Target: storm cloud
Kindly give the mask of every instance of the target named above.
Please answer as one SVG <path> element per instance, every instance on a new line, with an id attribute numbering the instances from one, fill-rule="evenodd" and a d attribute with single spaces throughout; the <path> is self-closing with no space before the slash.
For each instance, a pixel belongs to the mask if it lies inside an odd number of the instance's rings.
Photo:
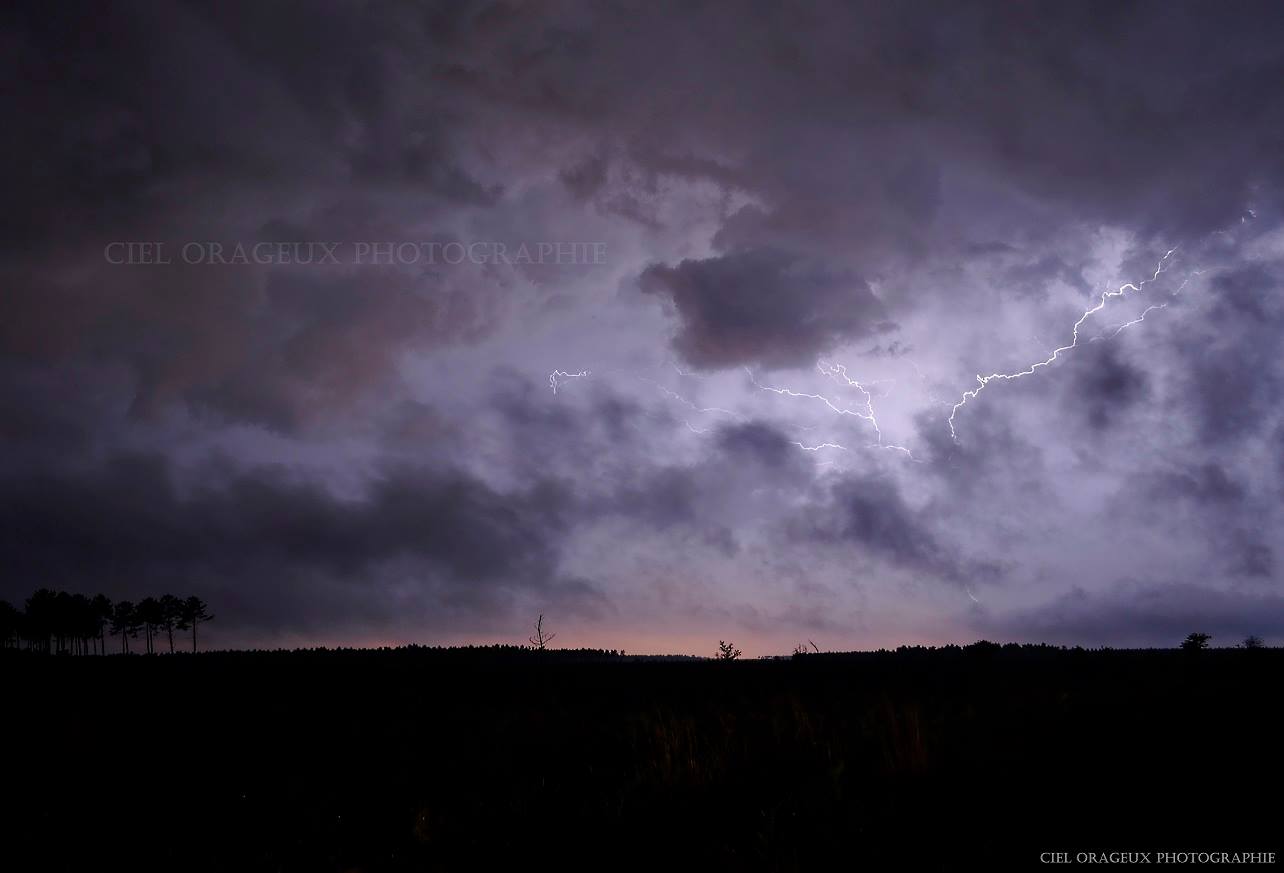
<path id="1" fill-rule="evenodd" d="M 715 369 L 741 365 L 757 365 L 769 368 L 809 366 L 844 340 L 856 339 L 894 327 L 883 318 L 883 307 L 864 281 L 850 274 L 831 272 L 822 266 L 807 264 L 783 252 L 758 249 L 734 252 L 704 260 L 685 260 L 673 267 L 653 264 L 641 274 L 641 287 L 645 292 L 669 296 L 682 323 L 672 345 L 681 359 L 698 369 Z"/>
<path id="2" fill-rule="evenodd" d="M 130 598 L 174 586 L 207 596 L 217 614 L 211 644 L 525 639 L 526 613 L 559 613 L 562 642 L 699 651 L 733 634 L 747 653 L 773 652 L 817 627 L 835 648 L 989 636 L 1107 644 L 1174 642 L 1192 630 L 1284 640 L 1277 545 L 1283 539 L 1284 247 L 1284 18 L 1277 5 L 811 3 L 796 9 L 755 4 L 605 5 L 129 3 L 12 4 L 0 19 L 4 70 L 0 284 L 0 494 L 4 515 L 2 597 L 16 602 L 40 584 Z M 184 246 L 337 243 L 337 263 L 187 261 Z M 583 248 L 567 259 L 353 257 L 359 243 L 397 252 Z"/>

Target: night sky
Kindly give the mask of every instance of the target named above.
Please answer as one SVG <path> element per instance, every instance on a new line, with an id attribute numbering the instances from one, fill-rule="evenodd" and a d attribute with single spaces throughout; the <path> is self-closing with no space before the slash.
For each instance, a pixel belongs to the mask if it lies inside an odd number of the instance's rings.
<path id="1" fill-rule="evenodd" d="M 133 599 L 168 592 L 205 598 L 218 619 L 201 632 L 211 647 L 524 641 L 540 612 L 560 645 L 708 654 L 728 638 L 750 655 L 787 652 L 808 638 L 827 650 L 994 639 L 1092 645 L 1173 645 L 1193 630 L 1229 646 L 1251 633 L 1284 643 L 1284 414 L 1284 16 L 1278 3 L 384 4 L 379 3 L 36 4 L 3 12 L 4 116 L 0 347 L 0 597 L 18 603 L 40 586 Z"/>

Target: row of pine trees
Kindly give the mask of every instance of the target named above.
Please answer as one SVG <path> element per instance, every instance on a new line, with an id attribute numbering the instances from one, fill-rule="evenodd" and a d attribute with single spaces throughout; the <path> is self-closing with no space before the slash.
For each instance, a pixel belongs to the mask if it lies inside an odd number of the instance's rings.
<path id="1" fill-rule="evenodd" d="M 6 601 L 0 601 L 0 638 L 4 647 L 38 652 L 82 655 L 107 653 L 107 634 L 120 637 L 120 653 L 131 653 L 131 640 L 142 638 L 143 651 L 151 655 L 160 650 L 162 641 L 167 641 L 169 653 L 174 653 L 174 633 L 190 631 L 192 651 L 197 651 L 198 625 L 213 619 L 205 602 L 195 596 L 180 598 L 170 594 L 145 598 L 136 604 L 127 600 L 113 602 L 102 593 L 93 597 L 42 588 L 33 593 L 21 610 Z"/>

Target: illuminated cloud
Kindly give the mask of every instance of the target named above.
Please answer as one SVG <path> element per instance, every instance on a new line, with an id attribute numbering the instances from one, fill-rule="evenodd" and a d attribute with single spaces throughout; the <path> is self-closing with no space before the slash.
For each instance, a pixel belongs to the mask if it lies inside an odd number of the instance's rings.
<path id="1" fill-rule="evenodd" d="M 807 8 L 546 6 L 481 2 L 360 7 L 344 4 L 21 4 L 5 16 L 2 46 L 12 88 L 4 103 L 0 353 L 0 484 L 6 600 L 44 583 L 126 597 L 164 587 L 205 595 L 220 615 L 211 642 L 525 639 L 527 613 L 559 613 L 560 641 L 735 636 L 747 653 L 785 650 L 821 626 L 829 647 L 1002 636 L 1110 643 L 1167 641 L 1178 629 L 1284 637 L 1275 601 L 1283 536 L 1284 108 L 1284 23 L 1272 5 L 1164 6 L 810 4 Z M 563 262 L 111 263 L 110 244 L 158 243 L 173 257 L 188 243 L 599 245 L 604 257 Z"/>

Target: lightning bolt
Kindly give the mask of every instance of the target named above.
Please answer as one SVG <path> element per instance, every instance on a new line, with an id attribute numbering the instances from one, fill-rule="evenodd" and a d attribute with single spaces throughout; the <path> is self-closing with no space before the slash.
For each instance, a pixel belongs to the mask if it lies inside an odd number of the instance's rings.
<path id="1" fill-rule="evenodd" d="M 798 441 L 791 441 L 791 444 L 797 446 L 804 451 L 813 452 L 818 452 L 825 449 L 835 449 L 845 451 L 849 451 L 846 447 L 839 444 L 828 442 L 810 446 Z"/>
<path id="2" fill-rule="evenodd" d="M 696 412 L 704 414 L 722 414 L 737 419 L 742 419 L 743 416 L 731 410 L 719 407 L 702 407 L 678 393 L 655 381 L 642 377 L 638 378 L 651 384 L 667 397 L 686 406 Z"/>
<path id="3" fill-rule="evenodd" d="M 559 370 L 553 370 L 548 377 L 549 384 L 553 394 L 557 394 L 560 386 L 571 379 L 581 378 L 589 376 L 591 371 L 583 370 L 575 373 Z"/>
<path id="4" fill-rule="evenodd" d="M 1073 325 L 1070 344 L 1055 348 L 1050 355 L 1020 371 L 1009 373 L 994 373 L 987 376 L 976 374 L 977 387 L 966 392 L 952 407 L 948 422 L 952 440 L 958 441 L 955 425 L 955 417 L 968 401 L 975 398 L 993 381 L 1011 381 L 1032 375 L 1042 368 L 1050 366 L 1064 353 L 1076 348 L 1079 340 L 1079 329 L 1092 316 L 1103 309 L 1112 298 L 1125 296 L 1129 291 L 1140 293 L 1142 287 L 1156 280 L 1165 268 L 1165 264 L 1176 251 L 1175 247 L 1166 252 L 1159 260 L 1153 275 L 1136 283 L 1126 283 L 1115 289 L 1104 290 L 1095 304 L 1087 309 Z M 1130 324 L 1119 327 L 1120 331 Z M 1143 320 L 1139 318 L 1132 323 Z"/>
<path id="5" fill-rule="evenodd" d="M 1139 316 L 1127 322 L 1115 326 L 1112 331 L 1094 337 L 1089 342 L 1094 342 L 1111 339 L 1127 328 L 1144 321 L 1152 311 L 1167 309 L 1169 301 L 1148 306 Z M 1194 270 L 1169 297 L 1176 298 L 1195 276 L 1201 275 L 1206 271 L 1200 270 Z"/>
<path id="6" fill-rule="evenodd" d="M 826 365 L 824 361 L 817 361 L 817 368 L 821 373 L 836 380 L 841 379 L 849 387 L 855 388 L 863 395 L 865 402 L 866 415 L 860 416 L 870 423 L 877 437 L 877 442 L 873 447 L 889 449 L 903 453 L 912 460 L 916 460 L 910 450 L 902 446 L 884 443 L 883 434 L 875 413 L 873 405 L 873 396 L 865 385 L 849 376 L 845 365 L 834 363 Z M 876 380 L 865 384 L 872 385 L 895 380 Z"/>
<path id="7" fill-rule="evenodd" d="M 725 415 L 737 420 L 743 420 L 744 416 L 732 410 L 720 407 L 702 407 L 675 391 L 650 378 L 638 375 L 636 379 L 651 385 L 668 398 L 685 406 L 700 414 L 718 414 Z M 569 380 L 587 377 L 593 372 L 585 369 L 574 373 L 558 369 L 551 372 L 548 377 L 549 384 L 554 396 Z M 695 434 L 702 435 L 710 433 L 710 429 L 696 427 L 684 418 L 683 423 L 688 430 Z M 674 364 L 674 368 L 680 375 L 695 378 L 705 378 L 685 371 Z M 805 450 L 815 450 L 820 448 L 837 447 L 827 445 L 813 448 L 804 446 Z"/>
<path id="8" fill-rule="evenodd" d="M 752 384 L 762 390 L 788 397 L 818 400 L 835 413 L 842 416 L 853 416 L 869 423 L 876 436 L 876 442 L 869 444 L 866 448 L 879 448 L 897 451 L 916 461 L 910 450 L 902 446 L 884 443 L 882 431 L 873 407 L 873 396 L 865 384 L 851 378 L 844 365 L 818 361 L 817 368 L 820 373 L 836 380 L 840 379 L 849 387 L 854 388 L 860 392 L 864 400 L 863 409 L 842 406 L 825 396 L 817 393 L 801 392 L 785 387 L 775 387 L 764 385 L 758 381 L 748 367 L 744 368 Z M 820 447 L 834 447 L 849 450 L 842 446 L 832 446 L 823 443 Z M 793 443 L 806 450 L 814 450 L 799 443 Z"/>
<path id="9" fill-rule="evenodd" d="M 753 385 L 762 390 L 785 396 L 818 400 L 824 403 L 829 409 L 837 414 L 853 416 L 866 420 L 870 420 L 871 414 L 841 407 L 821 394 L 798 392 L 788 388 L 778 388 L 760 384 L 749 368 L 745 367 L 745 371 Z M 868 394 L 866 396 L 868 404 Z"/>
<path id="10" fill-rule="evenodd" d="M 638 377 L 654 386 L 667 397 L 697 412 L 704 414 L 718 414 L 725 415 L 737 420 L 743 420 L 744 416 L 734 411 L 720 407 L 702 407 L 687 398 L 659 383 L 644 377 Z M 847 447 L 837 443 L 827 442 L 811 445 L 798 441 L 790 441 L 790 444 L 795 446 L 804 451 L 815 453 L 828 450 L 850 451 Z M 698 428 L 691 424 L 689 420 L 684 419 L 683 424 L 693 433 L 702 435 L 711 432 L 706 428 Z M 692 376 L 693 374 L 684 372 L 675 365 L 679 375 Z"/>

